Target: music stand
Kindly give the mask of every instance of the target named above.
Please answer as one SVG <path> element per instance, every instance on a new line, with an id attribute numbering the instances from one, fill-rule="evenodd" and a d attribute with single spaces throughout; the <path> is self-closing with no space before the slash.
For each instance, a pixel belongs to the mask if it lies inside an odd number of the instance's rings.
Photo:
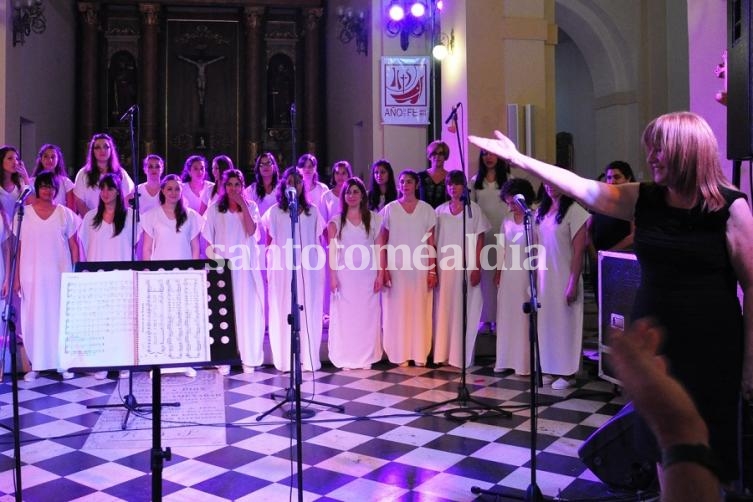
<path id="1" fill-rule="evenodd" d="M 106 262 L 90 262 L 77 264 L 75 272 L 88 272 L 122 270 L 145 271 L 194 270 L 207 270 L 207 286 L 211 345 L 210 350 L 210 361 L 203 361 L 192 364 L 237 364 L 240 360 L 238 352 L 235 328 L 232 289 L 231 272 L 229 268 L 220 266 L 212 260 L 176 260 L 172 261 Z M 152 500 L 162 500 L 162 473 L 165 460 L 171 460 L 170 448 L 162 449 L 161 440 L 161 368 L 166 367 L 185 367 L 186 363 L 167 363 L 142 366 L 124 365 L 118 369 L 152 370 L 152 395 L 153 403 L 151 407 L 153 418 L 151 460 L 152 482 Z M 70 370 L 82 370 L 85 368 L 70 368 Z M 93 369 L 88 367 L 84 370 Z"/>

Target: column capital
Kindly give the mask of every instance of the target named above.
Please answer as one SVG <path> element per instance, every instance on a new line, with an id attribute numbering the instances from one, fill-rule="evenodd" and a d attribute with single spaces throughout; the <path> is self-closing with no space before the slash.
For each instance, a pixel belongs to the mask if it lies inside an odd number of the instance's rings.
<path id="1" fill-rule="evenodd" d="M 157 25 L 159 21 L 159 13 L 161 8 L 159 4 L 153 3 L 139 3 L 139 10 L 142 15 L 142 20 L 144 25 Z"/>
<path id="2" fill-rule="evenodd" d="M 264 14 L 265 7 L 246 7 L 243 9 L 244 21 L 244 25 L 247 33 L 249 33 L 260 30 L 262 25 L 262 21 Z"/>
<path id="3" fill-rule="evenodd" d="M 98 26 L 99 18 L 99 4 L 92 2 L 78 2 L 78 10 L 85 25 L 92 27 Z"/>
<path id="4" fill-rule="evenodd" d="M 320 24 L 323 14 L 323 8 L 304 8 L 305 25 L 306 29 L 310 31 L 320 28 Z"/>

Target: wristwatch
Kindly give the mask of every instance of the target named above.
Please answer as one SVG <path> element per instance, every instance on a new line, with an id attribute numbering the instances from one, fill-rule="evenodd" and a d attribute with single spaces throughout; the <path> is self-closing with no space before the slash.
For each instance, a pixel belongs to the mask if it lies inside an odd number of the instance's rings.
<path id="1" fill-rule="evenodd" d="M 667 448 L 662 451 L 662 465 L 665 469 L 676 463 L 687 462 L 695 463 L 704 467 L 711 471 L 717 478 L 721 478 L 721 465 L 716 455 L 709 446 L 702 444 L 676 444 Z"/>

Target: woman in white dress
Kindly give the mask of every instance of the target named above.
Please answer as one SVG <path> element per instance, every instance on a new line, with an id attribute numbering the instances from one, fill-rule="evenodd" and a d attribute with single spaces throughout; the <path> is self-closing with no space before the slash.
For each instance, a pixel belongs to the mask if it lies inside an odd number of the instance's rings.
<path id="1" fill-rule="evenodd" d="M 33 203 L 26 207 L 25 216 L 20 230 L 19 257 L 16 282 L 21 299 L 21 317 L 24 343 L 32 368 L 23 378 L 27 381 L 35 380 L 39 371 L 53 369 L 58 370 L 64 379 L 71 379 L 73 374 L 59 367 L 59 314 L 61 273 L 73 271 L 73 264 L 79 260 L 79 250 L 76 233 L 80 223 L 78 216 L 67 208 L 54 202 L 56 189 L 54 173 L 46 172 L 36 177 L 35 184 L 36 197 Z"/>
<path id="2" fill-rule="evenodd" d="M 210 259 L 223 258 L 227 260 L 231 269 L 234 308 L 237 340 L 244 373 L 252 373 L 256 367 L 263 364 L 263 342 L 265 327 L 263 312 L 264 292 L 259 269 L 259 252 L 256 239 L 259 216 L 257 205 L 245 197 L 243 174 L 238 170 L 232 169 L 225 172 L 222 180 L 223 192 L 217 203 L 210 206 L 205 214 L 205 223 L 202 233 L 209 244 L 207 252 Z M 229 366 L 220 366 L 221 374 L 229 374 Z"/>
<path id="3" fill-rule="evenodd" d="M 500 189 L 509 177 L 510 168 L 506 162 L 488 151 L 481 150 L 479 155 L 478 172 L 471 180 L 471 200 L 478 203 L 491 226 L 485 237 L 485 243 L 495 243 L 495 233 L 499 230 L 503 219 L 509 215 L 508 206 L 500 199 Z M 494 284 L 494 278 L 497 260 L 496 249 L 492 246 L 489 250 L 488 259 L 489 267 L 482 269 L 481 276 L 481 289 L 483 297 L 481 320 L 484 324 L 483 331 L 488 332 L 495 331 L 497 289 Z"/>
<path id="4" fill-rule="evenodd" d="M 427 247 L 435 247 L 434 229 L 436 222 L 436 214 L 431 206 L 417 198 L 418 174 L 411 170 L 404 170 L 398 178 L 400 198 L 386 205 L 382 212 L 383 221 L 378 243 L 382 246 L 380 253 L 380 267 L 383 271 L 383 282 L 386 289 L 382 291 L 383 321 L 383 347 L 391 363 L 406 367 L 411 359 L 418 366 L 425 365 L 431 348 L 432 332 L 432 289 L 437 285 L 436 257 Z M 414 263 L 413 255 L 422 257 Z M 403 253 L 402 249 L 407 249 L 409 253 Z"/>
<path id="5" fill-rule="evenodd" d="M 546 267 L 541 266 L 538 270 L 538 290 L 541 307 L 538 316 L 538 333 L 542 373 L 556 376 L 551 383 L 553 389 L 560 390 L 571 387 L 575 384 L 574 375 L 580 367 L 583 328 L 583 287 L 581 274 L 587 242 L 587 229 L 585 224 L 590 216 L 587 211 L 568 197 L 561 194 L 552 186 L 544 183 L 545 192 L 536 217 L 539 244 L 546 250 Z"/>
<path id="6" fill-rule="evenodd" d="M 348 179 L 353 177 L 351 164 L 347 161 L 338 161 L 333 164 L 332 171 L 333 188 L 329 190 L 322 195 L 322 202 L 323 214 L 325 221 L 329 222 L 333 218 L 341 212 L 341 192 L 345 183 Z"/>
<path id="7" fill-rule="evenodd" d="M 81 254 L 81 260 L 89 262 L 106 261 L 129 261 L 133 259 L 132 252 L 134 243 L 132 240 L 133 210 L 125 205 L 119 179 L 111 173 L 103 176 L 99 183 L 100 201 L 97 208 L 90 211 L 84 216 L 79 232 L 79 237 L 82 245 Z M 140 225 L 137 223 L 135 238 L 137 242 L 141 233 Z"/>
<path id="8" fill-rule="evenodd" d="M 380 159 L 373 163 L 371 167 L 371 174 L 370 185 L 368 191 L 368 206 L 370 210 L 377 211 L 381 211 L 386 204 L 397 199 L 398 194 L 393 169 L 390 163 L 385 159 Z"/>
<path id="9" fill-rule="evenodd" d="M 182 195 L 182 185 L 177 175 L 169 174 L 163 178 L 159 197 L 161 205 L 145 213 L 142 217 L 143 241 L 143 257 L 144 261 L 155 260 L 187 260 L 199 258 L 199 235 L 204 221 L 194 209 L 184 207 Z"/>
<path id="10" fill-rule="evenodd" d="M 481 275 L 481 251 L 485 243 L 484 236 L 489 227 L 489 223 L 478 204 L 470 202 L 470 214 L 466 214 L 463 197 L 466 189 L 466 177 L 462 171 L 454 170 L 447 173 L 446 186 L 450 200 L 437 207 L 435 211 L 437 217 L 435 234 L 437 246 L 438 285 L 435 289 L 434 302 L 434 318 L 433 357 L 435 363 L 440 364 L 447 363 L 456 367 L 468 367 L 472 365 L 477 334 L 483 299 L 480 287 Z M 466 308 L 466 323 L 463 327 L 463 273 L 467 275 Z M 465 329 L 465 363 L 463 359 L 463 329 Z M 462 251 L 465 238 L 465 273 Z M 463 226 L 465 218 L 465 234 Z"/>
<path id="11" fill-rule="evenodd" d="M 2 165 L 0 189 L 0 203 L 6 223 L 12 222 L 15 208 L 15 204 L 22 192 L 29 184 L 29 179 L 27 171 L 24 164 L 20 159 L 19 153 L 15 147 L 11 146 L 2 146 L 0 149 L 0 159 L 2 159 Z"/>
<path id="12" fill-rule="evenodd" d="M 192 155 L 187 158 L 184 164 L 181 174 L 181 179 L 184 186 L 183 195 L 185 202 L 185 206 L 195 211 L 200 213 L 205 192 L 211 191 L 214 185 L 213 183 L 207 180 L 207 161 L 203 156 L 197 155 Z"/>
<path id="13" fill-rule="evenodd" d="M 500 197 L 509 207 L 508 215 L 501 222 L 499 231 L 497 269 L 495 273 L 495 283 L 498 289 L 496 303 L 496 356 L 494 372 L 500 373 L 512 368 L 518 376 L 530 375 L 529 317 L 522 309 L 523 303 L 530 301 L 529 272 L 526 268 L 526 242 L 523 211 L 514 200 L 514 195 L 521 194 L 530 209 L 535 199 L 534 190 L 530 182 L 523 178 L 513 178 L 504 183 L 500 192 Z M 529 261 L 529 266 L 533 265 L 534 261 Z"/>
<path id="14" fill-rule="evenodd" d="M 269 282 L 269 338 L 274 365 L 279 371 L 290 371 L 291 328 L 287 321 L 291 306 L 291 295 L 292 273 L 287 257 L 292 245 L 290 206 L 285 190 L 293 187 L 296 193 L 297 217 L 294 254 L 296 266 L 297 301 L 304 308 L 300 316 L 300 358 L 304 371 L 314 371 L 320 368 L 320 351 L 322 332 L 322 311 L 324 288 L 325 254 L 320 242 L 326 227 L 320 213 L 307 199 L 302 177 L 296 168 L 290 167 L 283 173 L 277 192 L 278 203 L 271 207 L 261 218 L 267 233 L 267 271 Z"/>
<path id="15" fill-rule="evenodd" d="M 75 197 L 73 193 L 74 183 L 68 176 L 62 151 L 59 146 L 51 144 L 45 144 L 40 149 L 38 153 L 34 170 L 29 184 L 33 187 L 35 177 L 44 172 L 54 172 L 57 190 L 57 194 L 55 198 L 55 202 L 65 206 L 74 211 L 76 210 Z"/>
<path id="16" fill-rule="evenodd" d="M 222 179 L 225 172 L 235 168 L 232 160 L 226 155 L 219 155 L 212 158 L 211 169 L 212 176 L 215 181 L 211 189 L 204 192 L 202 196 L 202 202 L 200 214 L 204 214 L 207 208 L 212 204 L 216 203 L 223 193 Z"/>
<path id="17" fill-rule="evenodd" d="M 146 181 L 138 185 L 138 204 L 139 214 L 143 214 L 152 209 L 160 205 L 159 197 L 160 189 L 161 177 L 164 170 L 164 161 L 159 155 L 153 154 L 149 154 L 144 158 L 142 167 L 146 177 Z"/>
<path id="18" fill-rule="evenodd" d="M 325 214 L 325 210 L 322 204 L 322 196 L 329 189 L 326 185 L 318 181 L 317 160 L 315 156 L 311 154 L 304 154 L 298 159 L 297 166 L 300 173 L 303 177 L 306 196 L 310 204 L 317 208 L 323 217 Z"/>
<path id="19" fill-rule="evenodd" d="M 381 336 L 381 309 L 379 295 L 382 285 L 382 274 L 378 269 L 378 257 L 375 246 L 381 225 L 381 216 L 367 208 L 366 190 L 361 179 L 352 177 L 345 182 L 340 195 L 341 205 L 347 209 L 332 218 L 327 225 L 329 248 L 329 275 L 332 294 L 328 339 L 329 359 L 336 367 L 346 369 L 370 369 L 372 364 L 379 361 L 382 357 Z"/>
<path id="20" fill-rule="evenodd" d="M 98 133 L 93 136 L 89 144 L 86 163 L 77 173 L 74 183 L 74 193 L 77 211 L 80 216 L 85 215 L 88 211 L 97 207 L 99 202 L 99 193 L 98 182 L 105 173 L 113 173 L 121 178 L 121 184 L 126 201 L 134 191 L 134 183 L 128 174 L 121 166 L 114 142 L 108 134 Z"/>

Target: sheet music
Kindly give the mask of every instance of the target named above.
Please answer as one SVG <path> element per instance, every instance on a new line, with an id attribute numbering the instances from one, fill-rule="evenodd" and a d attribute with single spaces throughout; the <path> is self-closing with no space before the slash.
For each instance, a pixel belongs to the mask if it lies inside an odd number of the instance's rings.
<path id="1" fill-rule="evenodd" d="M 61 286 L 59 355 L 61 362 L 61 368 L 134 365 L 134 292 L 132 271 L 112 271 L 92 273 L 62 273 Z"/>
<path id="2" fill-rule="evenodd" d="M 163 272 L 139 272 L 137 289 L 138 317 L 137 358 L 140 365 L 207 362 L 211 361 L 207 298 L 207 276 L 205 270 L 183 271 L 172 270 Z"/>

